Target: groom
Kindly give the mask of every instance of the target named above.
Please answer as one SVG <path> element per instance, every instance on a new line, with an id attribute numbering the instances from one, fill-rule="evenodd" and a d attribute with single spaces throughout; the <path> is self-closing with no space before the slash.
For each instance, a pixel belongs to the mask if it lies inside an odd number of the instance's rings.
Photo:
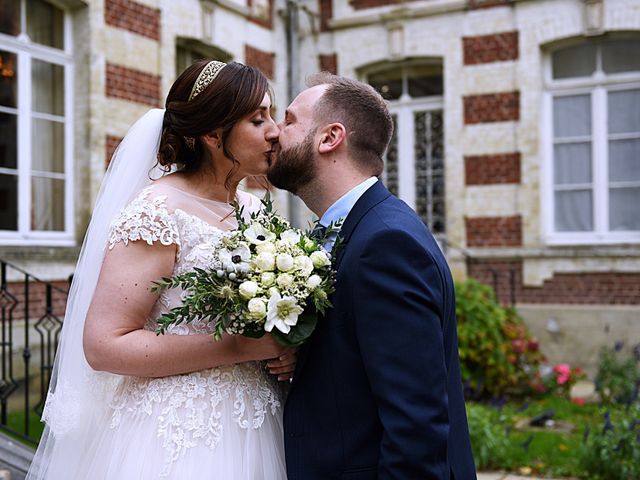
<path id="1" fill-rule="evenodd" d="M 468 432 L 458 358 L 454 290 L 450 272 L 436 241 L 413 210 L 389 193 L 377 178 L 383 170 L 382 156 L 390 140 L 393 124 L 383 99 L 368 85 L 350 79 L 320 73 L 309 80 L 308 87 L 290 105 L 280 126 L 279 150 L 267 175 L 272 184 L 297 194 L 320 218 L 321 226 L 345 218 L 340 233 L 342 245 L 336 247 L 337 289 L 331 300 L 334 306 L 320 319 L 311 340 L 301 348 L 284 415 L 287 472 L 289 480 L 448 479 L 471 480 L 476 478 Z"/>

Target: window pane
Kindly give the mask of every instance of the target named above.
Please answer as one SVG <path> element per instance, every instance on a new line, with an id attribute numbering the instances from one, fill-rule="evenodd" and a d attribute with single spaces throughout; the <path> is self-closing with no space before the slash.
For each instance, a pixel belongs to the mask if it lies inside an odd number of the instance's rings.
<path id="1" fill-rule="evenodd" d="M 582 190 L 580 191 L 561 191 L 555 193 L 555 226 L 557 232 L 593 231 L 592 210 L 592 194 L 590 190 Z"/>
<path id="2" fill-rule="evenodd" d="M 31 229 L 37 231 L 64 231 L 64 213 L 65 209 L 64 200 L 64 180 L 55 179 L 33 176 L 32 182 Z"/>
<path id="3" fill-rule="evenodd" d="M 636 231 L 640 230 L 640 210 L 637 205 L 640 205 L 640 188 L 616 188 L 610 190 L 610 230 L 615 231 Z"/>
<path id="4" fill-rule="evenodd" d="M 443 80 L 441 74 L 436 76 L 414 77 L 408 77 L 408 83 L 409 95 L 414 98 L 427 96 L 440 95 L 443 93 Z"/>
<path id="5" fill-rule="evenodd" d="M 18 226 L 18 221 L 17 214 L 18 210 L 17 201 L 17 190 L 18 180 L 17 176 L 13 175 L 0 174 L 0 230 L 9 230 L 16 231 Z"/>
<path id="6" fill-rule="evenodd" d="M 0 51 L 0 105 L 8 107 L 17 107 L 17 57 L 15 54 L 4 51 Z"/>
<path id="7" fill-rule="evenodd" d="M 0 0 L 0 32 L 10 35 L 17 36 L 20 32 L 20 1 L 16 0 Z"/>
<path id="8" fill-rule="evenodd" d="M 591 143 L 575 143 L 573 144 L 558 144 L 554 146 L 554 185 L 562 185 L 580 183 L 590 183 L 592 179 Z"/>
<path id="9" fill-rule="evenodd" d="M 596 65 L 596 45 L 592 43 L 585 44 L 566 48 L 557 51 L 552 54 L 552 62 L 553 78 L 556 79 L 580 77 L 590 76 L 594 73 Z"/>
<path id="10" fill-rule="evenodd" d="M 635 39 L 633 40 L 614 40 L 603 43 L 602 48 L 602 53 L 603 69 L 605 73 L 613 73 L 635 71 L 640 71 L 640 40 Z"/>
<path id="11" fill-rule="evenodd" d="M 640 181 L 640 139 L 631 139 L 629 140 L 617 140 L 609 142 L 609 181 Z"/>
<path id="12" fill-rule="evenodd" d="M 0 167 L 9 168 L 17 168 L 17 116 L 10 114 L 0 113 Z"/>
<path id="13" fill-rule="evenodd" d="M 36 171 L 64 173 L 64 124 L 46 120 L 34 119 L 32 130 L 32 170 Z"/>
<path id="14" fill-rule="evenodd" d="M 391 70 L 370 75 L 368 82 L 373 87 L 387 100 L 398 99 L 402 94 L 402 70 L 399 68 Z"/>
<path id="15" fill-rule="evenodd" d="M 443 160 L 443 124 L 441 111 L 419 111 L 414 113 L 414 156 L 415 184 L 416 196 L 415 203 L 416 211 L 426 225 L 436 234 L 445 233 L 445 195 Z"/>
<path id="16" fill-rule="evenodd" d="M 394 128 L 391 140 L 386 152 L 385 160 L 384 183 L 388 190 L 393 194 L 397 196 L 398 194 L 398 157 L 397 124 L 397 115 L 392 115 L 392 117 Z"/>
<path id="17" fill-rule="evenodd" d="M 591 99 L 590 95 L 577 95 L 571 96 L 554 97 L 553 101 L 553 129 L 555 138 L 559 138 L 577 136 L 586 136 L 591 134 Z"/>
<path id="18" fill-rule="evenodd" d="M 63 11 L 49 3 L 41 0 L 27 0 L 27 34 L 34 43 L 50 46 L 55 48 L 64 49 L 64 16 Z"/>
<path id="19" fill-rule="evenodd" d="M 609 133 L 640 133 L 640 90 L 628 90 L 624 91 L 608 92 L 608 123 Z"/>
<path id="20" fill-rule="evenodd" d="M 46 113 L 57 115 L 64 115 L 64 67 L 34 59 L 32 61 L 32 69 L 33 109 L 35 112 Z"/>

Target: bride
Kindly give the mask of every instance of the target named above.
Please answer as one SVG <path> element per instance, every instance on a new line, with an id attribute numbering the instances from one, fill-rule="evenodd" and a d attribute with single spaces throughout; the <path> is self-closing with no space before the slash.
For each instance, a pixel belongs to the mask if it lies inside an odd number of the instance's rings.
<path id="1" fill-rule="evenodd" d="M 282 435 L 282 400 L 277 380 L 287 380 L 295 365 L 295 352 L 278 346 L 269 335 L 257 340 L 232 335 L 214 343 L 208 324 L 198 321 L 173 327 L 159 337 L 154 332 L 158 316 L 181 303 L 181 292 L 173 290 L 157 295 L 148 290 L 153 280 L 206 266 L 212 245 L 224 231 L 238 227 L 231 202 L 238 201 L 247 214 L 259 208 L 260 201 L 236 188 L 244 176 L 265 175 L 279 130 L 270 116 L 271 101 L 266 78 L 256 69 L 236 63 L 200 61 L 187 68 L 172 87 L 166 100 L 166 110 L 151 110 L 133 126 L 117 150 L 105 178 L 84 243 L 70 293 L 55 369 L 43 416 L 47 425 L 27 479 L 169 479 L 278 480 L 286 478 Z"/>

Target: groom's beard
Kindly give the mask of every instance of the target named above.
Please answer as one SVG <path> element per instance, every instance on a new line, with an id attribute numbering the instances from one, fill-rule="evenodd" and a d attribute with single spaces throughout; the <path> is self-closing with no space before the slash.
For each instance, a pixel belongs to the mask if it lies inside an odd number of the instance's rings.
<path id="1" fill-rule="evenodd" d="M 303 187 L 312 181 L 316 175 L 316 165 L 314 157 L 313 138 L 316 132 L 310 132 L 301 143 L 280 151 L 275 162 L 273 162 L 267 173 L 267 178 L 271 184 L 277 188 L 286 190 L 296 194 Z"/>

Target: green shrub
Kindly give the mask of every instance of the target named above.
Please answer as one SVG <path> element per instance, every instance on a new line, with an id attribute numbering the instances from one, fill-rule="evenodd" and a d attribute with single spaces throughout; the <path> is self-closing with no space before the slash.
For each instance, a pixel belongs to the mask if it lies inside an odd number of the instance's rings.
<path id="1" fill-rule="evenodd" d="M 504 466 L 509 445 L 509 441 L 506 434 L 506 426 L 495 409 L 484 405 L 473 403 L 467 403 L 467 412 L 470 437 L 476 468 L 481 469 L 500 468 Z"/>
<path id="2" fill-rule="evenodd" d="M 465 384 L 468 397 L 477 398 L 499 397 L 508 394 L 522 395 L 530 393 L 533 385 L 539 383 L 539 367 L 544 358 L 539 349 L 539 341 L 532 337 L 523 321 L 514 309 L 503 307 L 497 303 L 493 289 L 474 280 L 470 279 L 456 284 L 456 311 L 458 322 L 458 334 L 462 379 Z"/>
<path id="3" fill-rule="evenodd" d="M 602 424 L 590 432 L 585 443 L 581 459 L 581 464 L 585 471 L 589 473 L 589 478 L 596 480 L 636 480 L 640 478 L 640 406 L 636 403 L 618 412 L 619 419 L 612 418 L 609 410 L 604 414 Z"/>
<path id="4" fill-rule="evenodd" d="M 599 365 L 595 381 L 597 390 L 604 404 L 618 403 L 627 404 L 635 401 L 638 394 L 637 388 L 640 381 L 640 367 L 638 363 L 638 358 L 634 356 L 629 356 L 625 358 L 622 351 L 623 346 L 622 342 L 616 342 L 615 348 L 603 348 L 600 353 Z"/>

